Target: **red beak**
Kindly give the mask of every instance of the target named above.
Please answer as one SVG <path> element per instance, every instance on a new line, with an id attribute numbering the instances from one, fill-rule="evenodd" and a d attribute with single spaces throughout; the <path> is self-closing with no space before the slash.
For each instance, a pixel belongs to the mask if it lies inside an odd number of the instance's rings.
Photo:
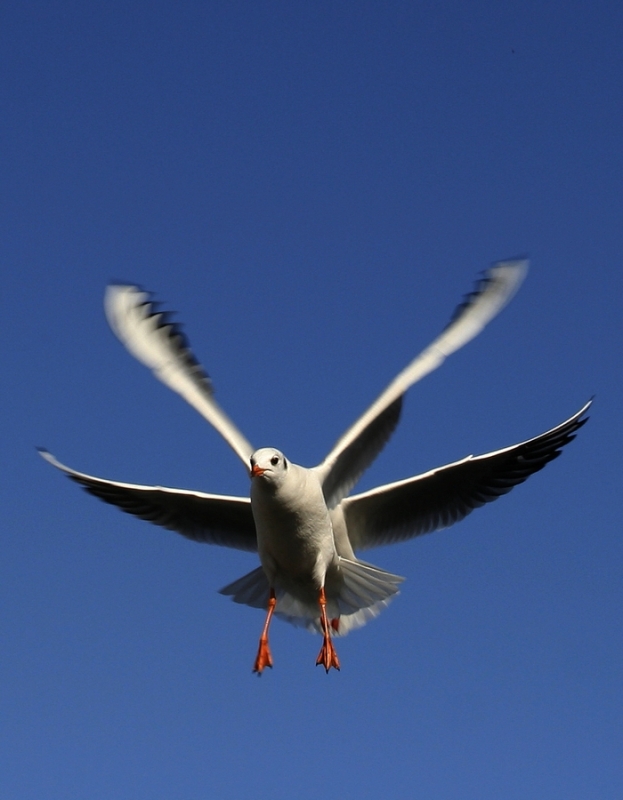
<path id="1" fill-rule="evenodd" d="M 252 466 L 251 472 L 251 476 L 254 477 L 260 476 L 265 473 L 265 469 L 261 468 L 256 464 Z"/>

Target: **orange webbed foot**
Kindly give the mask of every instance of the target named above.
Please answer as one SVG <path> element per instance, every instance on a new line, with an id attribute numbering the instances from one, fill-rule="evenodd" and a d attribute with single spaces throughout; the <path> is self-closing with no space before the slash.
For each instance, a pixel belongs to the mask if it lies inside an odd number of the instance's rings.
<path id="1" fill-rule="evenodd" d="M 253 668 L 253 673 L 261 674 L 265 667 L 272 668 L 273 666 L 273 662 L 268 640 L 261 638 L 259 644 L 258 651 Z"/>
<path id="2" fill-rule="evenodd" d="M 340 663 L 331 639 L 329 636 L 325 636 L 320 652 L 316 661 L 316 665 L 323 665 L 327 674 L 332 667 L 340 671 Z"/>
<path id="3" fill-rule="evenodd" d="M 318 601 L 320 609 L 320 625 L 323 635 L 323 643 L 320 652 L 316 661 L 316 666 L 323 665 L 327 674 L 332 667 L 340 671 L 340 663 L 336 652 L 332 642 L 330 632 L 332 626 L 336 633 L 339 628 L 339 619 L 332 619 L 329 624 L 326 611 L 326 597 L 324 587 L 320 587 Z"/>
<path id="4" fill-rule="evenodd" d="M 268 641 L 268 632 L 273 613 L 277 602 L 274 589 L 271 586 L 267 607 L 267 614 L 259 643 L 258 652 L 254 663 L 253 672 L 261 675 L 263 670 L 267 667 L 272 668 L 273 664 L 272 657 Z"/>

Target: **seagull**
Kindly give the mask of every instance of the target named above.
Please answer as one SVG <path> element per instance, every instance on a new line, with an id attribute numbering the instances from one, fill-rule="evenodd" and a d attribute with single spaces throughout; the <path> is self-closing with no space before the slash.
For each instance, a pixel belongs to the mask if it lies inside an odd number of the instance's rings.
<path id="1" fill-rule="evenodd" d="M 154 375 L 193 406 L 222 436 L 245 465 L 250 481 L 250 498 L 111 481 L 76 471 L 57 461 L 47 450 L 40 449 L 41 456 L 94 496 L 133 515 L 197 541 L 259 553 L 260 566 L 221 589 L 220 593 L 266 613 L 252 672 L 260 674 L 274 663 L 268 640 L 272 615 L 322 634 L 322 645 L 315 664 L 340 670 L 340 664 L 333 641 L 377 616 L 398 592 L 403 578 L 359 559 L 355 552 L 400 541 L 451 526 L 479 507 L 498 498 L 555 459 L 585 423 L 591 400 L 566 421 L 538 436 L 515 445 L 478 456 L 471 456 L 421 474 L 358 494 L 348 494 L 385 445 L 397 425 L 407 389 L 440 366 L 447 357 L 477 336 L 511 299 L 525 278 L 529 263 L 523 258 L 494 263 L 462 302 L 441 334 L 397 375 L 373 403 L 337 441 L 323 461 L 311 469 L 295 464 L 276 448 L 255 449 L 216 402 L 211 379 L 194 356 L 181 326 L 156 304 L 149 293 L 135 285 L 110 285 L 105 294 L 105 312 L 112 330 L 132 355 L 153 371 Z"/>

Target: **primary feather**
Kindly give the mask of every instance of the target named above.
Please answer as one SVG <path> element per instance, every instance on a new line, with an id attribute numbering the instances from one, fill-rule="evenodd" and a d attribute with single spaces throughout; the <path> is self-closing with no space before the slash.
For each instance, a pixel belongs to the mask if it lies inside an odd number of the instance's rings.
<path id="1" fill-rule="evenodd" d="M 316 467 L 322 483 L 328 506 L 333 508 L 346 495 L 382 449 L 397 424 L 401 412 L 402 398 L 408 388 L 439 367 L 447 357 L 462 347 L 482 331 L 512 298 L 525 278 L 528 268 L 528 260 L 521 259 L 497 263 L 487 271 L 475 288 L 458 307 L 442 333 L 399 374 L 364 413 L 339 439 L 321 464 Z"/>
<path id="2" fill-rule="evenodd" d="M 194 356 L 179 324 L 173 322 L 167 313 L 158 309 L 148 293 L 133 285 L 110 285 L 105 296 L 105 311 L 112 330 L 132 355 L 151 370 L 157 378 L 181 396 L 205 418 L 224 438 L 248 469 L 249 459 L 254 450 L 252 446 L 214 399 L 214 389 L 209 376 Z"/>

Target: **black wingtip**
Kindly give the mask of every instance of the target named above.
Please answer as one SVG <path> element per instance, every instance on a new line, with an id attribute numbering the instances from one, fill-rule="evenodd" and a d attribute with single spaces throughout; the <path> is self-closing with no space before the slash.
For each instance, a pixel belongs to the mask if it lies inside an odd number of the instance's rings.
<path id="1" fill-rule="evenodd" d="M 40 457 L 49 464 L 53 466 L 57 466 L 56 460 L 52 454 L 45 448 L 41 447 L 35 447 Z"/>
<path id="2" fill-rule="evenodd" d="M 453 325 L 479 297 L 485 293 L 490 284 L 496 280 L 495 269 L 505 265 L 521 263 L 525 264 L 524 277 L 528 267 L 529 260 L 526 258 L 517 258 L 493 262 L 490 267 L 480 272 L 471 291 L 464 295 L 462 300 L 455 309 L 449 321 L 443 330 L 444 332 Z M 523 276 L 507 298 L 506 303 L 510 300 L 523 280 Z"/>
<path id="3" fill-rule="evenodd" d="M 596 395 L 592 395 L 584 406 L 579 410 L 577 417 L 578 420 L 582 420 L 583 423 L 589 420 L 588 413 L 595 399 Z"/>
<path id="4" fill-rule="evenodd" d="M 588 413 L 592 405 L 594 398 L 594 396 L 590 398 L 590 399 L 580 411 L 578 414 L 576 421 L 576 430 L 578 430 L 582 427 L 589 421 L 590 417 Z"/>

